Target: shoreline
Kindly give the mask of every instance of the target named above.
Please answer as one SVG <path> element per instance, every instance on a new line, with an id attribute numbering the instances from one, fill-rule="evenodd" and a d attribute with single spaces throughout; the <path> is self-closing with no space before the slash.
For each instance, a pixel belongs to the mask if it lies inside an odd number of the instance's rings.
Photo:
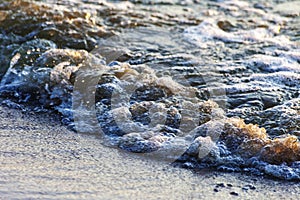
<path id="1" fill-rule="evenodd" d="M 104 146 L 101 141 L 94 135 L 86 135 L 74 133 L 61 124 L 57 116 L 53 114 L 29 112 L 25 113 L 20 110 L 0 106 L 0 143 L 1 147 L 0 156 L 1 161 L 0 184 L 0 199 L 26 199 L 30 198 L 57 199 L 139 199 L 143 198 L 152 199 L 166 198 L 171 199 L 231 199 L 235 198 L 248 199 L 257 199 L 267 197 L 271 199 L 296 199 L 300 192 L 300 183 L 269 179 L 265 177 L 235 173 L 226 173 L 207 170 L 195 171 L 174 167 L 165 163 L 145 158 L 117 149 Z"/>

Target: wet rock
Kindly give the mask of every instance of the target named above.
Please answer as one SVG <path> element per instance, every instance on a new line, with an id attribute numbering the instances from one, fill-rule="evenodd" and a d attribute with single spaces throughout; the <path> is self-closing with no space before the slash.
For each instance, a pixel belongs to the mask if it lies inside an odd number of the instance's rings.
<path id="1" fill-rule="evenodd" d="M 299 116 L 299 100 L 297 99 L 293 99 L 295 100 L 288 101 L 282 105 L 274 107 L 258 113 L 258 117 L 253 117 L 252 120 L 255 121 L 263 126 L 268 130 L 269 130 L 269 134 L 276 136 L 295 132 L 299 131 L 299 127 L 296 125 L 300 123 Z"/>
<path id="2" fill-rule="evenodd" d="M 235 27 L 231 22 L 227 21 L 218 21 L 217 25 L 218 25 L 219 28 L 227 32 L 229 32 L 233 31 Z"/>
<path id="3" fill-rule="evenodd" d="M 115 119 L 117 119 L 119 122 L 123 122 L 130 121 L 132 116 L 131 113 L 127 107 L 118 107 L 120 108 L 116 108 L 110 111 Z"/>
<path id="4" fill-rule="evenodd" d="M 210 121 L 197 127 L 188 134 L 192 136 L 195 138 L 199 137 L 199 136 L 203 137 L 210 136 L 213 141 L 217 141 L 221 135 L 224 128 L 224 123 L 221 121 Z"/>
<path id="5" fill-rule="evenodd" d="M 42 67 L 47 67 L 52 68 L 56 66 L 60 63 L 67 62 L 70 64 L 68 65 L 74 65 L 78 66 L 78 65 L 83 63 L 88 57 L 89 56 L 87 51 L 81 50 L 58 49 L 51 49 L 42 54 L 41 57 L 40 57 L 36 60 L 35 67 L 39 68 Z"/>
<path id="6" fill-rule="evenodd" d="M 135 92 L 132 97 L 133 100 L 140 101 L 155 101 L 163 98 L 167 96 L 165 91 L 159 88 L 153 87 L 149 87 L 145 86 L 141 88 L 138 88 Z"/>
<path id="7" fill-rule="evenodd" d="M 140 153 L 147 153 L 155 151 L 160 147 L 159 142 L 151 140 L 146 140 L 141 137 L 138 133 L 131 133 L 122 137 L 119 146 L 120 148 L 131 152 Z"/>
<path id="8" fill-rule="evenodd" d="M 96 39 L 104 37 L 111 36 L 112 32 L 105 30 L 104 26 L 96 25 L 93 21 L 90 14 L 80 10 L 72 11 L 65 7 L 58 10 L 53 9 L 47 5 L 40 3 L 34 3 L 21 0 L 4 3 L 0 5 L 0 9 L 2 12 L 6 12 L 6 16 L 2 21 L 0 27 L 7 32 L 22 36 L 28 38 L 33 38 L 35 37 L 50 40 L 56 43 L 57 46 L 61 48 L 66 47 L 77 49 L 82 49 L 91 50 L 97 45 Z"/>
<path id="9" fill-rule="evenodd" d="M 274 139 L 271 143 L 265 146 L 262 150 L 261 154 L 261 158 L 269 163 L 276 164 L 285 163 L 283 162 L 290 163 L 300 159 L 300 145 L 298 140 L 296 136 L 286 136 L 283 138 L 278 138 Z"/>
<path id="10" fill-rule="evenodd" d="M 17 49 L 13 52 L 13 55 L 19 53 L 21 56 L 16 65 L 18 65 L 21 67 L 25 66 L 26 65 L 32 66 L 37 59 L 46 51 L 57 47 L 56 46 L 52 41 L 41 39 L 34 39 L 36 40 L 31 40 L 24 43 Z"/>
<path id="11" fill-rule="evenodd" d="M 195 139 L 199 141 L 198 154 L 197 156 L 199 160 L 204 159 L 205 159 L 206 162 L 214 162 L 219 156 L 219 151 L 217 147 L 213 141 L 212 141 L 210 137 L 197 137 L 199 138 Z"/>
<path id="12" fill-rule="evenodd" d="M 285 180 L 299 180 L 300 177 L 299 174 L 300 173 L 298 168 L 290 167 L 284 164 L 280 164 L 282 165 L 265 165 L 263 169 L 265 173 L 274 177 Z"/>

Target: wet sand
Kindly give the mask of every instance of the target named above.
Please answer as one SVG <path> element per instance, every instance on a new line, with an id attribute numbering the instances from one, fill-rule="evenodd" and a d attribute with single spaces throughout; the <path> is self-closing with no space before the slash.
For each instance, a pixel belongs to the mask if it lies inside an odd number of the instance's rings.
<path id="1" fill-rule="evenodd" d="M 60 124 L 59 120 L 55 115 L 45 114 L 38 114 L 4 107 L 0 107 L 0 143 L 1 147 L 0 152 L 1 167 L 0 174 L 0 199 L 266 199 L 298 199 L 300 194 L 300 184 L 295 182 L 287 182 L 237 173 L 227 173 L 206 171 L 194 172 L 190 170 L 176 168 L 168 164 L 148 159 L 119 150 L 104 146 L 101 140 L 94 135 L 81 135 L 70 131 Z"/>

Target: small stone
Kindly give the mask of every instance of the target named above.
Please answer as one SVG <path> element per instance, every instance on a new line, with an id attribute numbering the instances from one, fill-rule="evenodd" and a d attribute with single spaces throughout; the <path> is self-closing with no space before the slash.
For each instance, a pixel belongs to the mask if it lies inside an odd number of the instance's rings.
<path id="1" fill-rule="evenodd" d="M 230 194 L 234 196 L 237 196 L 240 195 L 236 192 L 230 192 Z"/>
<path id="2" fill-rule="evenodd" d="M 220 191 L 216 188 L 214 188 L 214 192 L 218 192 Z"/>
<path id="3" fill-rule="evenodd" d="M 228 187 L 232 187 L 234 185 L 230 184 L 227 184 Z"/>
<path id="4" fill-rule="evenodd" d="M 220 187 L 225 187 L 225 184 L 223 183 L 219 183 L 215 186 Z"/>
<path id="5" fill-rule="evenodd" d="M 241 189 L 246 190 L 250 190 L 248 189 L 252 190 L 255 190 L 256 188 L 256 187 L 250 184 L 246 185 Z"/>
<path id="6" fill-rule="evenodd" d="M 184 168 L 189 169 L 193 169 L 194 168 L 194 164 L 193 164 L 190 162 L 186 162 L 181 166 Z"/>
<path id="7" fill-rule="evenodd" d="M 256 187 L 252 185 L 249 185 L 249 189 L 254 190 L 256 189 Z"/>

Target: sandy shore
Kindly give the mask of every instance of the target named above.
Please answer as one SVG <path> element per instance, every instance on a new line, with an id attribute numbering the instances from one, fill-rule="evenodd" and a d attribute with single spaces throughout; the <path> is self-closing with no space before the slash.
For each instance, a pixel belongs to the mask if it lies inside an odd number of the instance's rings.
<path id="1" fill-rule="evenodd" d="M 93 135 L 80 135 L 70 131 L 61 125 L 58 118 L 52 115 L 45 114 L 25 113 L 18 110 L 0 107 L 0 159 L 1 163 L 0 178 L 0 199 L 267 199 L 298 199 L 300 194 L 300 184 L 293 182 L 285 182 L 237 173 L 226 173 L 202 171 L 197 173 L 189 170 L 175 168 L 167 164 L 143 158 L 115 149 L 104 146 L 99 138 Z"/>

